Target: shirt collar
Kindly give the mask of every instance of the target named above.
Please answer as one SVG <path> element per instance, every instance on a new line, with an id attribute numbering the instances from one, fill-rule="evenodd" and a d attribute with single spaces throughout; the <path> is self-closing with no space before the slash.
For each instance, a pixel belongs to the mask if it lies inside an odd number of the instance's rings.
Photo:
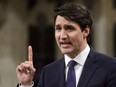
<path id="1" fill-rule="evenodd" d="M 87 44 L 86 48 L 79 54 L 73 59 L 73 60 L 77 62 L 78 64 L 83 66 L 84 65 L 88 55 L 90 51 L 90 48 L 88 44 Z M 65 55 L 64 54 L 65 62 L 66 67 L 70 60 L 71 61 L 72 60 L 69 56 Z"/>

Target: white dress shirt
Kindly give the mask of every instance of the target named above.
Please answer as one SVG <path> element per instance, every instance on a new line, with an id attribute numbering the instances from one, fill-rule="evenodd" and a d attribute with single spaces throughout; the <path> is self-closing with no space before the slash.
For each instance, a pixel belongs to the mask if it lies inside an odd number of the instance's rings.
<path id="1" fill-rule="evenodd" d="M 90 51 L 90 47 L 87 45 L 85 49 L 78 55 L 73 59 L 74 61 L 76 61 L 78 64 L 74 66 L 76 77 L 76 87 L 77 87 L 79 81 L 83 68 L 84 65 L 88 55 Z M 70 67 L 67 66 L 70 60 L 71 62 L 72 59 L 70 58 L 66 55 L 64 55 L 65 59 L 66 73 L 66 81 L 67 79 L 68 68 Z"/>
<path id="2" fill-rule="evenodd" d="M 23 85 L 20 84 L 19 87 L 31 87 L 35 84 L 34 83 L 33 81 L 32 85 L 27 86 Z"/>
<path id="3" fill-rule="evenodd" d="M 73 60 L 77 62 L 78 64 L 74 67 L 76 76 L 76 87 L 77 87 L 79 81 L 83 68 L 84 65 L 88 55 L 90 51 L 90 48 L 88 44 L 85 49 L 78 55 L 74 58 Z M 67 66 L 69 61 L 73 59 L 69 58 L 67 55 L 64 55 L 65 60 L 66 74 L 66 78 L 67 80 L 68 67 L 69 66 Z M 32 87 L 32 84 L 31 86 L 27 86 L 21 85 L 18 87 Z"/>

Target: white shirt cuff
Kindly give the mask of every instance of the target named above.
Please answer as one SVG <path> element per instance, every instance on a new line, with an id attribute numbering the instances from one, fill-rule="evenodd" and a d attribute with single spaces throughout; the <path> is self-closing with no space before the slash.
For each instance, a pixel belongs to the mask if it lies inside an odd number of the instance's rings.
<path id="1" fill-rule="evenodd" d="M 29 86 L 25 85 L 19 84 L 19 87 L 33 87 L 34 86 L 34 82 L 33 81 L 32 85 L 27 85 Z"/>

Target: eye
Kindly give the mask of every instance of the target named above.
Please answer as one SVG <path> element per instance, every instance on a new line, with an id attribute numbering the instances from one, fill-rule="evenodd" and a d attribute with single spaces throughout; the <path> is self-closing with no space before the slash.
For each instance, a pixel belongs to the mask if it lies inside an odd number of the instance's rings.
<path id="1" fill-rule="evenodd" d="M 61 29 L 61 27 L 57 26 L 55 28 L 56 31 L 60 31 Z"/>
<path id="2" fill-rule="evenodd" d="M 64 27 L 66 28 L 65 29 L 69 31 L 73 31 L 74 29 L 74 27 L 69 25 Z"/>

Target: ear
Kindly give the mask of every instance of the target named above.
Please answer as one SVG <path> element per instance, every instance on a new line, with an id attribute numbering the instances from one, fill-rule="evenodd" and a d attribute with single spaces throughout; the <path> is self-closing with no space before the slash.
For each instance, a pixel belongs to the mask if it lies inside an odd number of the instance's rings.
<path id="1" fill-rule="evenodd" d="M 83 35 L 85 39 L 90 33 L 90 27 L 85 28 L 83 31 Z"/>

